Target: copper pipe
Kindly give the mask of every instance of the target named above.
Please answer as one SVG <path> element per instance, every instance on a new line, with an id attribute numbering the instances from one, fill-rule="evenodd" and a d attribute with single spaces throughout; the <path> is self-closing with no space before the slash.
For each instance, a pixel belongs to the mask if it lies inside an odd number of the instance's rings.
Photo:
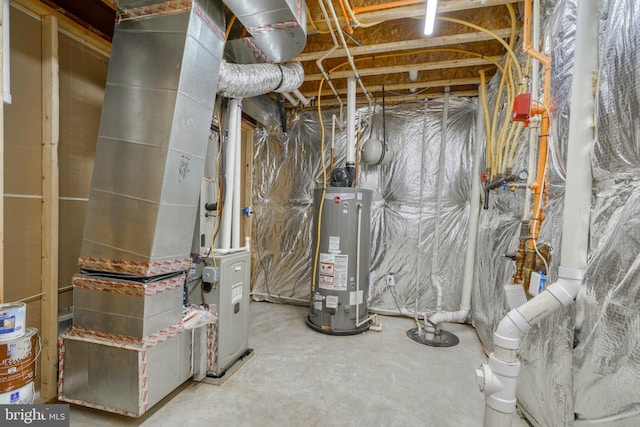
<path id="1" fill-rule="evenodd" d="M 521 226 L 519 240 L 519 244 L 518 248 L 515 252 L 515 257 L 516 271 L 513 277 L 513 283 L 523 283 L 523 271 L 525 260 L 527 242 L 529 239 L 529 221 L 522 221 Z"/>
<path id="2" fill-rule="evenodd" d="M 544 83 L 543 106 L 538 105 L 532 106 L 531 111 L 532 116 L 542 114 L 536 177 L 535 182 L 531 184 L 531 189 L 534 190 L 534 200 L 533 213 L 530 228 L 530 238 L 528 246 L 529 250 L 534 250 L 539 233 L 541 223 L 544 219 L 544 206 L 546 203 L 546 197 L 541 197 L 541 192 L 546 192 L 546 166 L 548 146 L 548 137 L 550 124 L 549 111 L 551 107 L 550 102 L 551 68 L 551 58 L 534 49 L 531 45 L 531 30 L 532 0 L 524 0 L 523 52 L 529 56 L 539 61 L 544 67 Z"/>
<path id="3" fill-rule="evenodd" d="M 399 7 L 415 5 L 419 4 L 423 4 L 426 0 L 399 0 L 391 2 L 382 4 L 366 6 L 358 7 L 353 8 L 354 14 L 364 13 L 390 9 Z"/>

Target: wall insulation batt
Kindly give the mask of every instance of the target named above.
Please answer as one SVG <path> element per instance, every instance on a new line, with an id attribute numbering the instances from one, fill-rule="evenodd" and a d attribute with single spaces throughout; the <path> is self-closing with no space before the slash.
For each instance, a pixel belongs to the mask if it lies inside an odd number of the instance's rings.
<path id="1" fill-rule="evenodd" d="M 640 424 L 640 309 L 640 199 L 640 80 L 637 69 L 640 47 L 640 14 L 636 2 L 629 0 L 603 0 L 600 27 L 600 73 L 597 85 L 596 141 L 592 151 L 593 189 L 589 260 L 585 284 L 574 307 L 565 308 L 539 324 L 523 338 L 520 353 L 522 363 L 518 389 L 518 403 L 535 426 L 603 425 L 608 426 L 635 426 Z M 380 276 L 391 270 L 397 274 L 396 295 L 400 309 L 412 312 L 418 294 L 418 311 L 435 309 L 434 275 L 443 278 L 443 310 L 457 309 L 461 284 L 462 262 L 466 237 L 472 151 L 473 105 L 467 99 L 451 99 L 444 163 L 439 163 L 441 100 L 429 101 L 425 112 L 423 103 L 388 108 L 387 137 L 398 155 L 387 169 L 362 168 L 360 186 L 374 190 L 372 222 L 372 268 Z M 307 112 L 295 114 L 289 134 L 285 138 L 275 129 L 258 130 L 255 150 L 254 203 L 256 215 L 254 298 L 308 304 L 310 273 L 311 192 L 321 174 L 319 128 L 316 114 Z M 543 2 L 542 51 L 552 54 L 552 130 L 549 160 L 549 201 L 539 240 L 553 247 L 549 283 L 556 280 L 560 248 L 569 111 L 574 51 L 576 0 Z M 516 250 L 522 211 L 523 190 L 509 191 L 493 190 L 489 209 L 481 213 L 471 319 L 487 352 L 493 350 L 492 333 L 507 310 L 503 287 L 514 273 L 513 263 L 502 256 Z M 390 290 L 378 282 L 371 293 L 371 311 L 398 312 Z M 344 132 L 337 133 L 338 164 L 344 161 Z M 444 172 L 440 209 L 437 213 L 437 172 Z M 518 157 L 518 170 L 526 168 L 525 141 L 528 135 L 522 132 L 523 153 Z M 491 82 L 489 97 L 495 99 L 499 75 Z M 331 114 L 324 113 L 326 135 L 331 135 Z M 374 136 L 380 137 L 381 116 L 375 115 Z M 435 221 L 441 220 L 440 240 L 434 241 Z M 434 270 L 432 261 L 436 253 L 439 260 Z"/>

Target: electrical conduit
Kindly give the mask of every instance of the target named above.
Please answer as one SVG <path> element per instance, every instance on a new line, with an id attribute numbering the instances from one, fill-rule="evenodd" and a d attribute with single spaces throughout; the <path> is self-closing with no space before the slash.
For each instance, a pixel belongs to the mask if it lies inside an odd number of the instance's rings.
<path id="1" fill-rule="evenodd" d="M 572 304 L 577 296 L 583 282 L 588 259 L 589 226 L 591 205 L 592 179 L 590 155 L 594 139 L 594 117 L 595 107 L 593 76 L 598 70 L 598 38 L 600 0 L 578 2 L 574 71 L 572 85 L 568 145 L 566 186 L 564 198 L 563 228 L 560 266 L 558 272 L 558 280 L 534 298 L 516 309 L 510 311 L 500 323 L 494 335 L 495 350 L 489 357 L 489 362 L 477 370 L 478 381 L 485 394 L 485 404 L 484 426 L 510 426 L 516 403 L 516 390 L 520 363 L 517 356 L 521 337 L 532 327 L 561 308 Z"/>

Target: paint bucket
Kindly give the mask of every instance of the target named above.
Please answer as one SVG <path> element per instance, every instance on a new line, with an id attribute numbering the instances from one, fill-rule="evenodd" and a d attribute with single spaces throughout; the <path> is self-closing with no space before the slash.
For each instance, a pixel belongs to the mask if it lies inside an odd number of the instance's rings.
<path id="1" fill-rule="evenodd" d="M 16 339 L 0 342 L 0 393 L 5 393 L 18 390 L 34 380 L 35 376 L 35 365 L 40 352 L 40 346 L 38 345 L 37 329 L 33 328 L 27 328 L 24 336 Z"/>
<path id="2" fill-rule="evenodd" d="M 30 380 L 30 382 L 23 386 L 15 390 L 4 393 L 0 393 L 0 405 L 17 404 L 31 404 L 34 402 L 35 392 L 34 382 Z"/>
<path id="3" fill-rule="evenodd" d="M 9 303 L 5 304 L 0 304 L 0 343 L 9 340 L 21 337 L 25 334 L 26 304 L 24 303 Z"/>

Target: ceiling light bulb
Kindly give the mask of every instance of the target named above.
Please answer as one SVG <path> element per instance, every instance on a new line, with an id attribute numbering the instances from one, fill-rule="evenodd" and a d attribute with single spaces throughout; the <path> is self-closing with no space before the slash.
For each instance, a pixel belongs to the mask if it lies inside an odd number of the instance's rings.
<path id="1" fill-rule="evenodd" d="M 425 17 L 425 23 L 424 34 L 428 36 L 432 34 L 434 29 L 434 25 L 436 16 L 437 5 L 438 1 L 436 0 L 427 0 L 426 10 Z"/>

